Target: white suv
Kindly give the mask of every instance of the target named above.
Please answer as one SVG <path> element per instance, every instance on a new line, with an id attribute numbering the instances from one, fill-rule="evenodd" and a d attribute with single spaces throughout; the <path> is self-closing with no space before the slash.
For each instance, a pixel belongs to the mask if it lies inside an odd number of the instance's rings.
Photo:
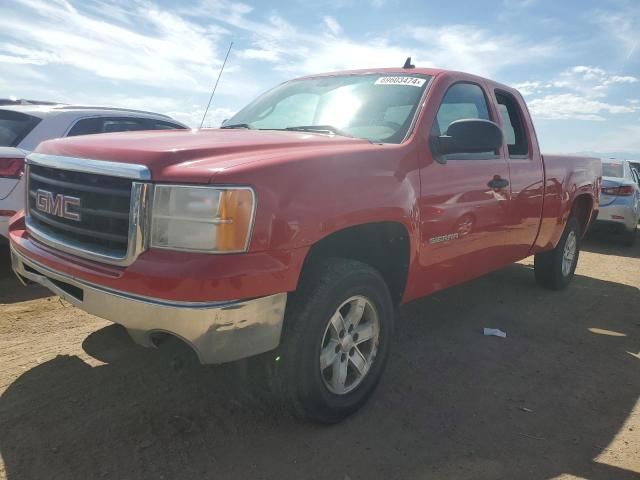
<path id="1" fill-rule="evenodd" d="M 155 113 L 126 109 L 78 106 L 48 103 L 38 103 L 0 106 L 0 240 L 7 237 L 8 221 L 11 216 L 24 207 L 25 200 L 23 172 L 25 156 L 36 148 L 39 143 L 45 140 L 61 137 L 92 134 L 140 130 L 181 129 L 189 128 L 168 116 Z"/>

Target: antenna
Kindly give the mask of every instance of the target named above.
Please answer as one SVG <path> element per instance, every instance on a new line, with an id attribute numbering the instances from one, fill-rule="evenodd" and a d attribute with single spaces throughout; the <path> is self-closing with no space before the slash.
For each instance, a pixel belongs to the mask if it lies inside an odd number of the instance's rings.
<path id="1" fill-rule="evenodd" d="M 411 69 L 415 68 L 415 64 L 414 66 L 411 62 L 411 57 L 407 57 L 407 58 L 404 64 L 403 69 Z"/>
<path id="2" fill-rule="evenodd" d="M 208 103 L 206 108 L 199 128 L 202 128 L 205 119 L 211 104 L 214 95 L 218 85 L 221 76 L 224 69 L 232 47 L 234 42 L 231 42 L 228 49 L 220 71 L 214 86 Z"/>

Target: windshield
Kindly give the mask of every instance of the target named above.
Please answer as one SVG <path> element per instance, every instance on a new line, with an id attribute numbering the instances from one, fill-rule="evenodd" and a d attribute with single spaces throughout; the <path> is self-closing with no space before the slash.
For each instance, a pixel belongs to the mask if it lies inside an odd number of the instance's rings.
<path id="1" fill-rule="evenodd" d="M 7 110 L 0 110 L 0 147 L 16 147 L 22 140 L 35 126 L 40 120 L 35 117 L 21 113 Z"/>
<path id="2" fill-rule="evenodd" d="M 409 129 L 423 93 L 432 77 L 418 74 L 406 75 L 359 74 L 353 75 L 331 76 L 294 80 L 281 85 L 262 95 L 226 122 L 222 128 L 249 128 L 275 130 L 294 130 L 313 131 L 358 137 L 378 143 L 401 143 Z"/>
<path id="3" fill-rule="evenodd" d="M 624 178 L 624 167 L 622 163 L 605 163 L 603 162 L 602 166 L 603 172 L 603 176 L 607 177 L 611 177 Z"/>

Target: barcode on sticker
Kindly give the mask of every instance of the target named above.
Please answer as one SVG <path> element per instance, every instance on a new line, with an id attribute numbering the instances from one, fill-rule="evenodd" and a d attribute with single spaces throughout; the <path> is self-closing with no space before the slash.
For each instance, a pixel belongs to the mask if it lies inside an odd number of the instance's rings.
<path id="1" fill-rule="evenodd" d="M 416 77 L 400 76 L 394 77 L 381 77 L 376 80 L 375 85 L 403 85 L 410 86 L 421 87 L 425 84 L 426 79 Z"/>

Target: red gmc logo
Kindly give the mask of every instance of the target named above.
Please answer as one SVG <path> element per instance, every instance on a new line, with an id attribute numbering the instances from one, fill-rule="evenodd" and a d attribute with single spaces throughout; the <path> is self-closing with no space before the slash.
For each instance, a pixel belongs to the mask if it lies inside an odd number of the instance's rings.
<path id="1" fill-rule="evenodd" d="M 70 211 L 68 207 L 73 206 L 80 207 L 81 202 L 79 198 L 60 194 L 54 194 L 48 191 L 38 189 L 36 193 L 36 208 L 41 211 L 46 213 L 67 219 L 76 221 L 80 221 L 81 217 L 80 213 Z"/>

